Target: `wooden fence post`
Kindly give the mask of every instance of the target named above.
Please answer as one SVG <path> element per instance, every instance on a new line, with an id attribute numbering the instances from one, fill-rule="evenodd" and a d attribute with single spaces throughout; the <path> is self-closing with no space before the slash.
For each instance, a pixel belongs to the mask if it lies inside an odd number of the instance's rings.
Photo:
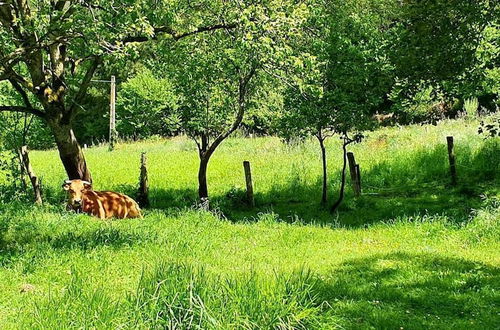
<path id="1" fill-rule="evenodd" d="M 34 193 L 35 201 L 36 204 L 42 204 L 41 189 L 40 181 L 36 175 L 35 174 L 31 166 L 29 159 L 27 146 L 22 146 L 20 150 L 20 156 L 22 160 L 24 167 L 25 170 L 29 177 L 32 184 Z"/>
<path id="2" fill-rule="evenodd" d="M 138 198 L 138 202 L 141 207 L 145 207 L 149 206 L 149 189 L 147 169 L 147 159 L 146 154 L 144 151 L 141 155 L 140 179 L 139 186 Z"/>
<path id="3" fill-rule="evenodd" d="M 358 174 L 356 168 L 356 164 L 354 155 L 352 152 L 348 152 L 347 155 L 349 166 L 351 180 L 355 196 L 359 196 L 360 194 L 360 186 L 358 180 Z"/>
<path id="4" fill-rule="evenodd" d="M 451 184 L 456 186 L 457 182 L 456 163 L 455 157 L 454 144 L 453 136 L 447 136 L 448 155 L 449 159 L 450 168 L 451 180 Z"/>
<path id="5" fill-rule="evenodd" d="M 356 180 L 358 192 L 359 195 L 361 195 L 361 179 L 360 168 L 359 164 L 357 164 L 355 165 L 356 173 Z"/>
<path id="6" fill-rule="evenodd" d="M 254 198 L 253 187 L 251 172 L 250 162 L 248 161 L 244 161 L 243 163 L 245 175 L 247 194 L 247 200 L 250 206 L 253 207 L 255 206 L 255 202 Z"/>

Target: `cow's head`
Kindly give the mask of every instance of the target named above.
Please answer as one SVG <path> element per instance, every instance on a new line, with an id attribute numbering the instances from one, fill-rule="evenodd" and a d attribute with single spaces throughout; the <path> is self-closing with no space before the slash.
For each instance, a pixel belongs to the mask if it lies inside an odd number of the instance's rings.
<path id="1" fill-rule="evenodd" d="M 66 180 L 62 186 L 62 188 L 68 192 L 68 207 L 76 210 L 81 208 L 82 204 L 83 195 L 87 190 L 91 190 L 93 186 L 89 182 L 81 180 Z"/>

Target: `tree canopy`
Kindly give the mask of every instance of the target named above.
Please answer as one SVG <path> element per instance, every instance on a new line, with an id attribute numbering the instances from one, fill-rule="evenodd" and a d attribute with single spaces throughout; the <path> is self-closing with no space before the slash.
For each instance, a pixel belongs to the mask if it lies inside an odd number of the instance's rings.
<path id="1" fill-rule="evenodd" d="M 239 127 L 262 134 L 301 135 L 326 135 L 330 132 L 343 133 L 366 129 L 373 124 L 372 117 L 384 114 L 404 123 L 454 116 L 461 111 L 465 99 L 478 98 L 480 111 L 493 111 L 499 107 L 499 1 L 437 0 L 352 0 L 262 1 L 257 3 L 244 1 L 100 1 L 78 1 L 66 0 L 24 1 L 4 0 L 0 5 L 0 79 L 3 95 L 0 110 L 6 128 L 16 132 L 30 122 L 26 143 L 40 148 L 56 145 L 69 178 L 91 179 L 80 144 L 107 138 L 108 85 L 93 80 L 107 80 L 111 74 L 118 77 L 118 132 L 122 138 L 146 138 L 152 135 L 168 136 L 185 132 L 198 143 L 200 153 L 208 159 L 220 143 Z"/>

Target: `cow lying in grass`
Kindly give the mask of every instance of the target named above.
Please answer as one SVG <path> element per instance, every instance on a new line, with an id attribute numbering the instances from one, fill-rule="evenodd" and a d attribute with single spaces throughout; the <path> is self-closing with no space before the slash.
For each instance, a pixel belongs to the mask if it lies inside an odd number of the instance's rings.
<path id="1" fill-rule="evenodd" d="M 96 191 L 92 190 L 92 186 L 89 182 L 80 180 L 66 180 L 62 186 L 68 193 L 68 209 L 79 211 L 95 216 L 101 219 L 113 218 L 121 218 L 119 219 L 142 217 L 140 209 L 137 203 L 131 198 L 123 194 L 107 191 Z"/>

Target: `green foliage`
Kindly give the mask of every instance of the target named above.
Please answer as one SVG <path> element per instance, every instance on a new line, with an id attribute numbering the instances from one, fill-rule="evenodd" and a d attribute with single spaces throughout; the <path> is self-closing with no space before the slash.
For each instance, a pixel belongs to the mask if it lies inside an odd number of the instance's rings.
<path id="1" fill-rule="evenodd" d="M 385 1 L 370 3 L 372 2 L 343 1 L 328 8 L 328 32 L 327 47 L 329 63 L 327 67 L 327 89 L 329 93 L 328 102 L 332 106 L 342 110 L 342 115 L 337 120 L 341 123 L 346 123 L 363 127 L 368 117 L 381 107 L 385 101 L 387 91 L 393 82 L 393 64 L 389 61 L 384 47 L 388 45 L 387 37 L 381 29 L 386 20 L 385 16 L 390 9 Z"/>
<path id="2" fill-rule="evenodd" d="M 36 31 L 41 35 L 63 35 L 70 38 L 65 80 L 68 103 L 78 91 L 90 56 L 102 54 L 103 64 L 96 74 L 106 79 L 113 73 L 123 81 L 147 79 L 153 91 L 145 96 L 144 90 L 130 82 L 119 90 L 121 119 L 119 126 L 122 136 L 140 138 L 156 134 L 169 135 L 176 131 L 173 122 L 180 121 L 190 130 L 200 130 L 200 119 L 208 99 L 210 119 L 214 124 L 209 130 L 212 135 L 229 126 L 234 113 L 235 83 L 226 87 L 227 82 L 236 77 L 234 68 L 239 66 L 244 72 L 252 61 L 258 63 L 260 72 L 252 89 L 244 125 L 247 131 L 267 134 L 273 126 L 283 134 L 307 135 L 330 122 L 343 130 L 365 122 L 376 112 L 401 114 L 396 117 L 403 123 L 453 116 L 462 106 L 455 107 L 456 100 L 477 97 L 480 107 L 493 111 L 498 107 L 498 35 L 498 4 L 494 1 L 441 0 L 400 2 L 392 0 L 309 2 L 271 1 L 241 5 L 233 2 L 203 1 L 194 6 L 187 1 L 158 1 L 153 4 L 143 1 L 128 3 L 97 1 L 92 7 L 73 2 L 66 7 L 45 2 L 37 4 L 30 21 L 19 22 L 26 33 Z M 75 127 L 77 138 L 87 144 L 99 142 L 107 138 L 108 85 L 95 82 L 80 105 Z M 30 145 L 49 148 L 51 136 L 41 121 L 32 127 L 33 138 Z M 10 32 L 2 29 L 0 33 L 0 44 L 6 56 L 17 47 Z M 231 28 L 193 35 L 174 42 L 180 36 L 222 22 L 230 24 Z M 29 92 L 30 74 L 25 63 L 18 63 L 15 68 L 20 76 L 26 79 L 25 90 Z M 22 101 L 11 88 L 7 93 L 2 93 L 3 103 L 21 105 Z M 143 66 L 148 67 L 154 75 L 142 75 Z M 33 105 L 40 106 L 37 98 L 28 93 Z M 174 102 L 182 111 L 173 116 Z M 166 114 L 160 114 L 163 104 L 168 104 Z"/>
<path id="3" fill-rule="evenodd" d="M 397 109 L 396 114 L 399 118 L 399 122 L 404 123 L 414 123 L 429 122 L 434 123 L 447 117 L 450 116 L 451 109 L 449 104 L 442 89 L 438 87 L 434 87 L 425 83 L 422 83 L 413 96 L 405 95 L 405 91 L 408 86 L 407 82 L 397 82 L 394 86 L 389 97 L 394 104 L 393 108 Z"/>
<path id="4" fill-rule="evenodd" d="M 21 175 L 19 163 L 19 157 L 16 150 L 6 151 L 0 152 L 0 202 L 5 203 L 16 201 L 27 201 L 26 188 L 26 181 L 22 182 L 21 179 Z"/>
<path id="5" fill-rule="evenodd" d="M 450 0 L 422 1 L 412 0 L 394 8 L 390 29 L 392 37 L 388 52 L 396 68 L 399 77 L 406 77 L 415 82 L 425 81 L 436 82 L 449 80 L 456 81 L 455 77 L 463 74 L 473 66 L 478 43 L 482 40 L 482 30 L 497 19 L 498 5 L 495 1 L 481 0 L 477 1 L 457 0 Z"/>
<path id="6" fill-rule="evenodd" d="M 285 108 L 276 125 L 279 132 L 283 137 L 316 135 L 325 137 L 330 134 L 361 130 L 370 127 L 370 117 L 384 102 L 385 94 L 391 83 L 391 67 L 383 53 L 384 38 L 379 29 L 380 22 L 378 11 L 371 8 L 371 4 L 352 1 L 343 2 L 321 3 L 312 10 L 303 26 L 303 32 L 300 39 L 296 41 L 293 48 L 297 51 L 297 58 L 305 58 L 304 63 L 294 71 L 296 76 L 288 77 L 289 87 L 285 94 Z M 362 11 L 366 11 L 364 16 L 357 15 Z"/>
<path id="7" fill-rule="evenodd" d="M 229 31 L 217 31 L 207 35 L 201 35 L 179 42 L 169 50 L 162 48 L 165 55 L 164 65 L 160 66 L 164 75 L 170 75 L 181 98 L 180 114 L 183 131 L 193 138 L 199 138 L 203 135 L 215 139 L 229 131 L 242 110 L 251 117 L 246 122 L 247 126 L 256 125 L 265 127 L 269 125 L 269 113 L 280 106 L 280 95 L 268 73 L 276 70 L 276 63 L 289 61 L 290 46 L 289 41 L 299 32 L 297 26 L 302 22 L 305 8 L 288 3 L 284 6 L 273 1 L 260 4 L 247 5 L 243 8 L 228 6 L 223 10 L 232 13 L 239 13 L 240 26 Z"/>
<path id="8" fill-rule="evenodd" d="M 23 144 L 27 145 L 32 149 L 46 149 L 55 146 L 51 133 L 41 119 L 29 114 L 4 112 L 0 112 L 0 150 L 18 150 Z M 22 101 L 20 97 L 15 91 L 11 85 L 5 81 L 0 81 L 0 105 L 22 105 Z"/>
<path id="9" fill-rule="evenodd" d="M 481 121 L 478 129 L 478 133 L 481 134 L 487 138 L 492 138 L 499 137 L 500 135 L 500 114 L 496 113 L 490 118 Z"/>
<path id="10" fill-rule="evenodd" d="M 178 132 L 179 120 L 178 115 L 176 112 L 178 106 L 179 98 L 175 92 L 172 83 L 166 79 L 157 79 L 149 69 L 143 69 L 133 77 L 122 84 L 118 93 L 117 104 L 117 131 L 122 138 L 146 138 L 156 134 L 163 136 L 171 136 Z"/>

